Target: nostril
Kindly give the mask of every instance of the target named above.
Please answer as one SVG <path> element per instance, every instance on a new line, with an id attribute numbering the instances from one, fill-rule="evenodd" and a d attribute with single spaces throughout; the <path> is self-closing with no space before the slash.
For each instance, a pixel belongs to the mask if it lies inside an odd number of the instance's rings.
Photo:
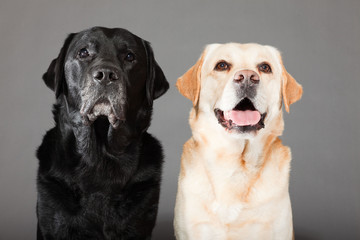
<path id="1" fill-rule="evenodd" d="M 245 75 L 241 74 L 237 76 L 236 76 L 234 80 L 235 82 L 239 83 L 243 81 L 245 77 L 243 76 Z"/>
<path id="2" fill-rule="evenodd" d="M 114 81 L 119 79 L 118 75 L 114 72 L 110 72 L 109 75 L 109 79 L 110 81 Z"/>
<path id="3" fill-rule="evenodd" d="M 234 76 L 234 81 L 235 83 L 243 85 L 244 84 L 259 84 L 260 80 L 260 79 L 259 75 L 255 72 L 251 70 L 241 70 L 237 72 L 236 72 Z"/>
<path id="4" fill-rule="evenodd" d="M 258 83 L 260 80 L 258 76 L 259 75 L 251 75 L 250 80 L 254 83 Z"/>
<path id="5" fill-rule="evenodd" d="M 103 83 L 106 84 L 110 82 L 118 80 L 120 77 L 119 72 L 117 69 L 109 67 L 105 68 L 102 68 L 93 70 L 92 75 L 93 80 L 99 83 Z"/>
<path id="6" fill-rule="evenodd" d="M 104 79 L 104 73 L 100 71 L 98 71 L 93 74 L 94 79 L 100 81 Z"/>

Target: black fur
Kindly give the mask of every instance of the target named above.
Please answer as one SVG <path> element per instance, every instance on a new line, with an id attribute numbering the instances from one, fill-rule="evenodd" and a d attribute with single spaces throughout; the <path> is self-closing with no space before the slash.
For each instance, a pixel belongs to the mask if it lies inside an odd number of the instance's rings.
<path id="1" fill-rule="evenodd" d="M 169 86 L 162 71 L 155 60 L 149 43 L 123 29 L 111 29 L 96 27 L 79 33 L 69 35 L 57 58 L 53 60 L 43 78 L 47 86 L 55 91 L 56 101 L 53 111 L 55 127 L 47 132 L 37 152 L 39 163 L 37 183 L 38 195 L 37 207 L 38 225 L 37 239 L 151 239 L 151 234 L 156 220 L 159 196 L 163 155 L 160 143 L 146 131 L 150 123 L 152 111 L 152 101 L 166 92 Z M 114 69 L 119 76 L 117 81 L 102 83 L 95 83 L 93 75 L 95 69 Z M 101 103 L 98 107 L 101 113 L 93 119 L 90 117 L 93 106 L 104 101 L 108 104 L 104 107 L 112 114 L 106 114 Z M 88 48 L 91 57 L 84 59 L 79 58 L 78 51 L 83 48 Z M 129 52 L 135 55 L 135 61 L 124 60 Z M 116 120 L 111 122 L 111 117 Z"/>

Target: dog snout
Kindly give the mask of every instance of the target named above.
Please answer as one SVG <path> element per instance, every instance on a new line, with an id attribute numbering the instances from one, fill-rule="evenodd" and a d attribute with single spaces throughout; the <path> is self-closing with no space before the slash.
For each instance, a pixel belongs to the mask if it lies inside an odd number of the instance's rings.
<path id="1" fill-rule="evenodd" d="M 248 82 L 252 83 L 257 84 L 260 82 L 260 78 L 258 74 L 254 71 L 250 70 L 242 70 L 237 72 L 236 72 L 234 76 L 234 82 L 240 84 Z"/>
<path id="2" fill-rule="evenodd" d="M 103 67 L 105 68 L 100 68 L 93 70 L 92 74 L 93 80 L 99 83 L 107 83 L 115 81 L 119 79 L 119 70 L 115 68 L 111 67 Z"/>

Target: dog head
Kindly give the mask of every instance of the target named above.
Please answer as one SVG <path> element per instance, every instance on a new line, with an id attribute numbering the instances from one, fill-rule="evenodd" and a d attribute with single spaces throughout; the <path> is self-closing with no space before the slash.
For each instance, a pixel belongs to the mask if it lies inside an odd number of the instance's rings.
<path id="1" fill-rule="evenodd" d="M 289 109 L 290 105 L 300 99 L 302 94 L 302 88 L 286 70 L 282 62 L 280 54 L 275 48 L 256 44 L 243 44 L 229 43 L 227 44 L 214 44 L 208 45 L 195 65 L 191 68 L 181 77 L 177 80 L 177 86 L 180 92 L 192 101 L 197 114 L 203 114 L 210 121 L 220 125 L 224 130 L 233 135 L 247 137 L 256 135 L 259 131 L 263 129 L 281 114 L 282 98 L 287 112 Z"/>
<path id="2" fill-rule="evenodd" d="M 155 60 L 150 44 L 146 41 L 123 29 L 111 29 L 100 27 L 96 27 L 77 33 L 69 34 L 57 58 L 53 60 L 43 78 L 47 86 L 54 91 L 57 99 L 64 99 L 71 112 L 80 112 L 84 124 L 90 125 L 101 116 L 106 117 L 113 128 L 118 128 L 120 124 L 126 121 L 136 122 L 140 109 L 145 108 L 144 112 L 148 112 L 152 107 L 153 100 L 159 97 L 167 91 L 169 85 L 161 69 Z"/>

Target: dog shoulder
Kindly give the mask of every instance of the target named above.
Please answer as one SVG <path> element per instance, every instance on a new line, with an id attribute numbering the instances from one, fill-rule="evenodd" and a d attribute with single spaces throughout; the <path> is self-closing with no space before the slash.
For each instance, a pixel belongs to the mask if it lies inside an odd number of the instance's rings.
<path id="1" fill-rule="evenodd" d="M 197 152 L 199 147 L 197 142 L 195 141 L 193 137 L 192 137 L 184 144 L 181 160 L 180 178 L 186 177 L 185 176 L 187 171 L 196 171 L 196 169 L 193 165 L 198 163 L 198 162 L 193 160 L 197 158 Z"/>
<path id="2" fill-rule="evenodd" d="M 38 148 L 36 154 L 36 155 L 39 160 L 39 173 L 41 172 L 48 171 L 51 167 L 53 160 L 52 161 L 52 156 L 57 155 L 55 146 L 57 145 L 57 138 L 58 140 L 57 133 L 57 129 L 55 128 L 51 128 L 53 129 L 48 130 L 44 136 L 41 144 Z"/>
<path id="3" fill-rule="evenodd" d="M 271 150 L 272 154 L 272 158 L 275 160 L 274 162 L 277 166 L 279 170 L 283 170 L 284 167 L 288 168 L 290 167 L 291 155 L 291 149 L 287 146 L 283 145 L 281 139 L 277 138 L 272 145 Z"/>
<path id="4" fill-rule="evenodd" d="M 150 164 L 151 163 L 153 163 L 162 164 L 164 156 L 163 153 L 163 149 L 161 144 L 159 140 L 150 134 L 146 132 L 143 137 L 143 142 L 142 146 L 141 155 L 144 158 L 146 158 L 146 162 Z"/>
<path id="5" fill-rule="evenodd" d="M 148 181 L 152 181 L 156 184 L 159 184 L 161 179 L 161 174 L 164 156 L 162 146 L 158 139 L 157 139 L 149 133 L 145 132 L 143 136 L 143 140 L 139 154 L 139 165 L 136 173 L 133 177 L 133 181 L 138 182 Z"/>

